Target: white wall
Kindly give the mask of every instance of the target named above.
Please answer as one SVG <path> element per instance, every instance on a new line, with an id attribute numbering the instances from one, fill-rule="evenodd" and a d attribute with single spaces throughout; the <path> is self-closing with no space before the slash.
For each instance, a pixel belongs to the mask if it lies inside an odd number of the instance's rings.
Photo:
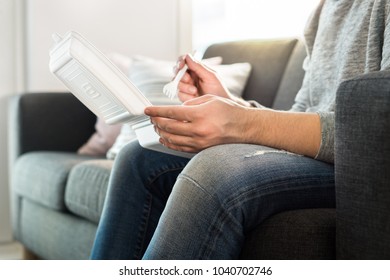
<path id="1" fill-rule="evenodd" d="M 17 62 L 16 58 L 16 54 L 18 51 L 15 34 L 18 27 L 17 24 L 19 17 L 16 11 L 19 4 L 19 0 L 0 0 L 0 33 L 1 37 L 0 44 L 0 243 L 12 241 L 12 237 L 10 225 L 9 198 L 8 181 L 8 167 L 7 144 L 7 98 L 13 94 L 18 87 L 18 81 L 16 69 Z"/>
<path id="2" fill-rule="evenodd" d="M 201 49 L 215 42 L 261 38 L 272 38 L 299 37 L 303 35 L 304 27 L 310 14 L 318 4 L 319 0 L 257 0 L 195 0 L 192 9 L 193 17 L 192 26 L 193 30 L 192 39 L 194 48 Z"/>
<path id="3" fill-rule="evenodd" d="M 31 91 L 52 90 L 62 90 L 62 85 L 48 72 L 48 53 L 52 44 L 51 34 L 55 32 L 62 34 L 69 30 L 74 30 L 79 32 L 104 52 L 118 52 L 126 55 L 141 54 L 157 58 L 174 59 L 183 51 L 183 41 L 179 40 L 179 33 L 184 31 L 179 28 L 179 19 L 186 20 L 179 16 L 188 0 L 71 0 L 28 0 L 26 12 L 27 40 L 27 89 Z"/>

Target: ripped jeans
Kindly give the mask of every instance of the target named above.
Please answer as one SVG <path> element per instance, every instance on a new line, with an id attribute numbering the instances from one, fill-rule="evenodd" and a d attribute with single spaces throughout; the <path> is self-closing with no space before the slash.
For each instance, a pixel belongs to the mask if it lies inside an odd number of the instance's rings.
<path id="1" fill-rule="evenodd" d="M 115 163 L 104 208 L 91 255 L 93 259 L 235 259 L 239 257 L 246 233 L 254 228 L 271 215 L 287 210 L 309 208 L 326 208 L 335 206 L 334 186 L 334 169 L 332 165 L 305 157 L 261 146 L 242 144 L 230 144 L 213 147 L 203 151 L 190 160 L 146 150 L 140 147 L 137 142 L 133 142 L 121 150 Z"/>

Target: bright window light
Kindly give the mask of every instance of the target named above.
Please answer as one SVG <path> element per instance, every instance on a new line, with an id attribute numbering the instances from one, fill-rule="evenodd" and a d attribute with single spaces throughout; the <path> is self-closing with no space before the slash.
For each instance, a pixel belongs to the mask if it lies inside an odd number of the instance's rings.
<path id="1" fill-rule="evenodd" d="M 192 28 L 193 40 L 193 48 L 198 49 L 216 42 L 245 39 L 264 38 L 297 37 L 302 36 L 304 27 L 310 14 L 318 3 L 318 0 L 218 0 L 192 0 L 193 21 Z"/>

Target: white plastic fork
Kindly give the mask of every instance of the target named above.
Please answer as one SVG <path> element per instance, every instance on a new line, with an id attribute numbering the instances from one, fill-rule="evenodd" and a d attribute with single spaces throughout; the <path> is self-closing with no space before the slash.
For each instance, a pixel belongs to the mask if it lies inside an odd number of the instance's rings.
<path id="1" fill-rule="evenodd" d="M 171 99 L 173 99 L 177 96 L 178 90 L 178 86 L 180 81 L 184 75 L 188 68 L 187 64 L 186 66 L 185 64 L 184 66 L 177 74 L 174 79 L 163 87 L 163 93 Z"/>

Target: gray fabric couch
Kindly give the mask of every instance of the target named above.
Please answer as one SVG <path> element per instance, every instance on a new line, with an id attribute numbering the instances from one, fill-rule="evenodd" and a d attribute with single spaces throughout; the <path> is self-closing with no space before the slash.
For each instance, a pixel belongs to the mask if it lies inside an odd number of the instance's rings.
<path id="1" fill-rule="evenodd" d="M 390 146 L 389 142 L 390 104 L 390 73 L 376 73 L 343 83 L 337 100 L 336 133 L 336 187 L 337 209 L 305 209 L 283 212 L 271 217 L 248 234 L 241 258 L 246 259 L 323 259 L 348 258 L 390 258 Z M 95 116 L 69 93 L 30 93 L 16 96 L 10 102 L 9 118 L 10 124 L 10 156 L 12 164 L 12 207 L 14 236 L 30 251 L 43 259 L 86 259 L 89 255 L 102 208 L 113 161 L 102 158 L 95 158 L 77 155 L 75 151 L 94 133 Z M 212 45 L 205 51 L 205 57 L 222 56 L 226 64 L 237 62 L 251 62 L 252 72 L 244 93 L 244 98 L 258 100 L 261 104 L 277 109 L 288 109 L 301 85 L 303 77 L 302 62 L 306 53 L 301 42 L 294 39 L 262 40 L 224 43 Z"/>

